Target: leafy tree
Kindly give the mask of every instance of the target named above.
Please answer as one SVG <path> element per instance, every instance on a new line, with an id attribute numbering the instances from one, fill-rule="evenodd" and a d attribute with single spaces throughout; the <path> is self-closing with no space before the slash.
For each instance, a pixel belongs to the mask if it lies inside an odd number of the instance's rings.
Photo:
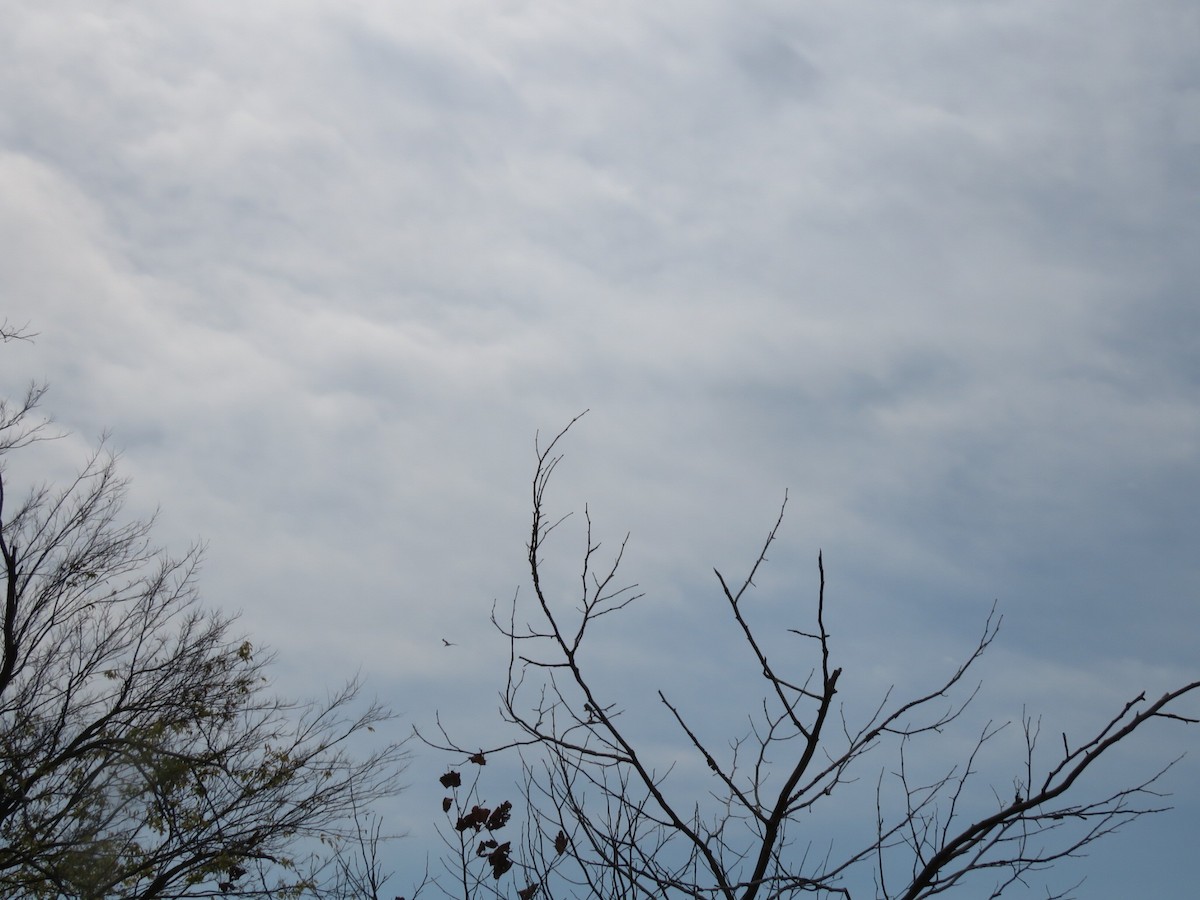
<path id="1" fill-rule="evenodd" d="M 783 510 L 745 578 L 732 584 L 715 572 L 733 635 L 753 676 L 761 675 L 764 695 L 750 712 L 748 732 L 732 728 L 715 744 L 711 715 L 690 716 L 661 691 L 656 694 L 663 720 L 677 730 L 676 762 L 692 759 L 709 783 L 678 788 L 658 746 L 649 746 L 604 684 L 587 649 L 601 618 L 618 613 L 641 596 L 616 578 L 625 545 L 603 564 L 588 516 L 579 592 L 565 600 L 546 585 L 543 550 L 562 519 L 547 516 L 546 492 L 561 457 L 554 452 L 566 429 L 538 453 L 528 557 L 533 596 L 495 624 L 510 643 L 510 665 L 501 698 L 502 717 L 516 736 L 486 751 L 465 747 L 446 734 L 427 742 L 479 767 L 494 754 L 515 750 L 521 759 L 527 823 L 516 847 L 492 834 L 478 844 L 449 841 L 448 880 L 432 880 L 449 896 L 563 896 L 596 898 L 687 897 L 709 900 L 857 896 L 873 881 L 867 895 L 890 900 L 916 900 L 955 890 L 993 899 L 1133 820 L 1166 809 L 1154 785 L 1168 767 L 1096 796 L 1086 796 L 1086 773 L 1151 722 L 1197 723 L 1180 711 L 1181 702 L 1200 693 L 1197 680 L 1150 700 L 1139 693 L 1085 739 L 1041 741 L 1040 721 L 1028 716 L 1021 721 L 1021 754 L 1005 789 L 977 783 L 981 757 L 1004 727 L 988 724 L 976 736 L 960 765 L 930 776 L 920 757 L 957 722 L 976 695 L 965 679 L 995 638 L 1000 621 L 992 611 L 967 659 L 926 692 L 899 700 L 888 690 L 873 711 L 857 722 L 836 702 L 842 673 L 826 623 L 825 572 L 820 558 L 814 625 L 789 631 L 793 646 L 781 651 L 751 624 L 746 597 L 782 522 Z M 842 799 L 865 774 L 876 789 L 856 843 L 835 846 L 814 816 L 844 813 Z M 453 769 L 441 780 L 449 793 L 442 805 L 454 831 L 478 833 L 489 812 L 463 816 L 480 802 L 478 782 Z M 497 847 L 516 860 L 512 878 L 492 864 Z M 867 756 L 890 748 L 895 763 L 883 772 Z"/>
<path id="2" fill-rule="evenodd" d="M 363 841 L 362 809 L 397 790 L 403 747 L 368 736 L 392 715 L 378 704 L 361 704 L 355 680 L 322 702 L 294 703 L 275 697 L 265 673 L 269 659 L 233 630 L 234 619 L 199 605 L 196 588 L 199 546 L 175 557 L 151 544 L 152 521 L 123 517 L 126 482 L 118 475 L 115 457 L 100 447 L 69 482 L 59 487 L 37 486 L 17 497 L 8 479 L 8 459 L 53 436 L 35 412 L 45 388 L 32 385 L 20 401 L 0 400 L 0 576 L 4 592 L 0 624 L 0 896 L 93 898 L 339 896 L 379 875 L 376 856 L 363 856 L 367 869 L 349 864 L 346 850 L 375 848 L 377 827 Z M 22 334 L 6 327 L 5 340 Z"/>

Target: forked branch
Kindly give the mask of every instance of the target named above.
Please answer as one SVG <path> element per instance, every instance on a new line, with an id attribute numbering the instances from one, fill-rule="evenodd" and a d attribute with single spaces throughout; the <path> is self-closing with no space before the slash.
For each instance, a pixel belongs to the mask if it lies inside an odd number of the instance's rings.
<path id="1" fill-rule="evenodd" d="M 1197 719 L 1180 711 L 1179 702 L 1200 688 L 1200 680 L 1168 692 L 1149 705 L 1140 694 L 1090 739 L 1071 748 L 1064 737 L 1062 758 L 1035 778 L 1037 728 L 1025 721 L 1027 753 L 1011 800 L 980 784 L 997 805 L 980 817 L 976 786 L 980 751 L 1005 726 L 988 721 L 963 763 L 922 784 L 908 768 L 908 752 L 942 735 L 964 715 L 979 690 L 966 677 L 997 636 L 1000 620 L 994 604 L 972 649 L 939 684 L 907 700 L 894 700 L 891 688 L 865 720 L 852 726 L 846 710 L 835 704 L 840 676 L 826 619 L 824 560 L 818 555 L 819 583 L 812 626 L 788 629 L 812 654 L 789 654 L 786 666 L 772 660 L 745 601 L 781 527 L 787 496 L 748 574 L 735 587 L 716 571 L 717 582 L 737 639 L 745 643 L 754 667 L 748 676 L 766 680 L 760 709 L 750 718 L 749 731 L 728 733 L 728 752 L 716 750 L 681 705 L 657 691 L 662 710 L 681 735 L 678 758 L 694 754 L 717 786 L 690 795 L 651 765 L 636 723 L 621 719 L 619 702 L 600 689 L 588 651 L 597 620 L 625 609 L 642 595 L 617 577 L 629 536 L 605 562 L 587 509 L 578 595 L 564 599 L 548 587 L 542 562 L 548 539 L 566 519 L 547 514 L 547 490 L 562 457 L 556 449 L 578 417 L 537 452 L 527 561 L 533 590 L 526 624 L 518 625 L 518 594 L 505 621 L 492 621 L 509 642 L 510 658 L 500 711 L 517 736 L 482 752 L 460 746 L 444 734 L 436 745 L 469 758 L 514 749 L 520 754 L 529 822 L 526 881 L 547 895 L 602 898 L 679 897 L 736 900 L 814 895 L 851 897 L 870 879 L 877 897 L 911 900 L 936 895 L 962 884 L 968 876 L 994 874 L 989 896 L 996 898 L 1027 875 L 1074 854 L 1133 818 L 1162 811 L 1153 787 L 1165 770 L 1096 799 L 1066 800 L 1090 766 L 1153 719 L 1194 725 Z M 896 813 L 886 812 L 881 774 L 875 810 L 864 815 L 865 835 L 841 838 L 820 854 L 795 834 L 839 787 L 859 777 L 869 755 L 884 745 L 896 749 L 901 797 Z M 546 855 L 550 828 L 571 865 Z M 834 714 L 841 718 L 841 728 L 827 727 Z"/>

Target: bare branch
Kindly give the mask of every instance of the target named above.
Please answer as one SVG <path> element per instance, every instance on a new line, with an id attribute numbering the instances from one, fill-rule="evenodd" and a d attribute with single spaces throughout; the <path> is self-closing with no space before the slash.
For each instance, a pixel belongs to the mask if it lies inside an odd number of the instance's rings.
<path id="1" fill-rule="evenodd" d="M 549 517 L 546 492 L 562 458 L 557 448 L 578 417 L 537 452 L 527 559 L 533 596 L 516 594 L 503 621 L 492 611 L 492 623 L 509 642 L 507 677 L 500 696 L 502 717 L 517 735 L 482 752 L 458 744 L 442 730 L 437 746 L 468 759 L 514 749 L 520 756 L 528 821 L 522 857 L 527 890 L 593 898 L 687 897 L 708 900 L 773 900 L 805 894 L 851 897 L 853 879 L 871 878 L 881 899 L 931 897 L 982 876 L 993 880 L 985 895 L 994 898 L 1054 863 L 1073 856 L 1130 820 L 1163 811 L 1155 785 L 1168 768 L 1098 798 L 1066 799 L 1090 765 L 1153 719 L 1195 725 L 1176 705 L 1200 686 L 1198 681 L 1168 692 L 1151 704 L 1140 694 L 1090 738 L 1072 748 L 1063 733 L 1062 758 L 1043 771 L 1034 758 L 1041 722 L 1023 717 L 1026 752 L 1009 794 L 987 783 L 979 771 L 983 751 L 1008 724 L 983 721 L 963 762 L 931 776 L 911 765 L 918 748 L 959 726 L 980 689 L 966 677 L 995 639 L 1002 620 L 994 603 L 973 646 L 937 685 L 905 700 L 886 687 L 878 704 L 857 726 L 835 702 L 841 675 L 826 622 L 824 555 L 817 557 L 819 584 L 811 626 L 776 630 L 800 637 L 806 652 L 782 665 L 770 658 L 747 599 L 781 527 L 787 495 L 757 557 L 736 589 L 716 571 L 720 594 L 753 664 L 747 676 L 766 680 L 760 705 L 720 751 L 692 725 L 699 720 L 657 690 L 657 703 L 681 734 L 673 759 L 694 761 L 713 774 L 712 788 L 692 800 L 682 799 L 672 780 L 674 764 L 659 772 L 645 760 L 652 758 L 593 675 L 587 651 L 601 619 L 625 609 L 642 595 L 618 576 L 629 536 L 604 560 L 588 506 L 584 508 L 584 539 L 577 596 L 564 598 L 551 590 L 542 568 L 547 541 L 566 517 Z M 793 836 L 836 790 L 860 777 L 870 755 L 883 746 L 895 750 L 895 769 L 878 771 L 874 814 L 867 812 L 867 834 L 859 843 L 817 849 Z M 498 889 L 466 879 L 460 884 L 463 900 Z M 899 800 L 890 813 L 884 788 L 897 784 Z M 840 717 L 840 730 L 827 728 L 831 714 Z"/>

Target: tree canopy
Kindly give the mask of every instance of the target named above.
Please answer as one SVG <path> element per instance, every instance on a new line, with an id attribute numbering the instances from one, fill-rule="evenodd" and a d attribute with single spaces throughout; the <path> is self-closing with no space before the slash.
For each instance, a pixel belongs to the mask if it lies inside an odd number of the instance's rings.
<path id="1" fill-rule="evenodd" d="M 127 484 L 118 473 L 117 458 L 102 445 L 64 485 L 33 485 L 21 493 L 10 481 L 8 463 L 15 453 L 32 453 L 54 434 L 36 411 L 45 389 L 34 384 L 18 400 L 0 399 L 0 566 L 4 594 L 0 635 L 0 890 L 3 896 L 86 898 L 341 896 L 353 893 L 365 873 L 346 863 L 342 850 L 362 837 L 362 816 L 372 803 L 395 792 L 405 753 L 400 743 L 372 733 L 392 715 L 383 705 L 361 701 L 359 682 L 351 681 L 320 702 L 292 702 L 276 695 L 266 672 L 271 659 L 235 630 L 235 618 L 201 605 L 196 586 L 201 546 L 174 556 L 152 542 L 153 521 L 126 517 Z"/>

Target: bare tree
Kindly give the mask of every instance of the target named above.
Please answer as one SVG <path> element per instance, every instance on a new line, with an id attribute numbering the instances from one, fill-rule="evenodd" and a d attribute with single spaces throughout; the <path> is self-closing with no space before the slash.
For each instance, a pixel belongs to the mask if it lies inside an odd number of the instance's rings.
<path id="1" fill-rule="evenodd" d="M 805 895 L 850 897 L 870 883 L 873 897 L 900 900 L 931 897 L 956 888 L 992 898 L 1133 820 L 1165 809 L 1155 785 L 1165 768 L 1101 796 L 1082 797 L 1081 776 L 1150 721 L 1197 722 L 1179 711 L 1180 701 L 1200 688 L 1197 680 L 1149 701 L 1140 693 L 1086 739 L 1043 748 L 1037 720 L 1023 720 L 1023 752 L 1010 787 L 998 791 L 977 782 L 978 758 L 1003 726 L 985 725 L 961 764 L 929 780 L 911 760 L 961 717 L 977 692 L 965 679 L 995 638 L 1000 622 L 993 608 L 966 659 L 931 689 L 901 701 L 889 689 L 866 720 L 852 725 L 837 699 L 842 669 L 834 665 L 834 647 L 826 624 L 825 573 L 821 556 L 813 626 L 789 630 L 798 647 L 778 666 L 747 617 L 746 597 L 782 522 L 783 509 L 746 577 L 733 584 L 715 572 L 733 633 L 765 690 L 747 733 L 729 733 L 719 746 L 700 736 L 711 731 L 707 717 L 689 716 L 661 690 L 656 695 L 664 718 L 678 730 L 680 755 L 690 754 L 708 770 L 710 783 L 699 795 L 673 792 L 668 771 L 640 741 L 590 667 L 586 639 L 601 618 L 619 612 L 641 596 L 617 578 L 625 543 L 602 564 L 588 514 L 579 593 L 564 604 L 545 586 L 543 550 L 562 520 L 547 516 L 545 494 L 561 457 L 555 453 L 566 428 L 537 456 L 528 557 L 533 599 L 494 622 L 510 643 L 510 660 L 500 711 L 517 736 L 484 752 L 462 746 L 445 733 L 430 743 L 477 765 L 499 751 L 518 751 L 524 774 L 521 790 L 529 818 L 513 888 L 523 900 L 534 894 L 603 898 L 680 897 L 737 900 Z M 874 802 L 858 844 L 840 847 L 813 843 L 813 814 L 831 813 L 831 795 L 843 796 L 872 764 L 867 754 L 890 747 L 896 763 L 890 773 L 876 770 Z M 501 891 L 485 878 L 444 889 L 463 898 Z M 445 809 L 470 805 L 448 796 Z"/>
<path id="2" fill-rule="evenodd" d="M 376 812 L 362 809 L 352 796 L 351 807 L 352 830 L 332 842 L 333 850 L 330 866 L 334 874 L 327 894 L 330 900 L 380 900 L 384 895 L 384 887 L 394 873 L 384 869 L 383 848 L 386 842 L 398 839 L 400 835 L 384 833 L 382 816 Z"/>
<path id="3" fill-rule="evenodd" d="M 50 436 L 35 411 L 44 389 L 34 385 L 19 402 L 0 401 L 0 572 L 4 590 L 0 641 L 0 896 L 101 898 L 323 896 L 346 888 L 338 853 L 362 838 L 360 810 L 395 792 L 404 750 L 399 743 L 369 736 L 392 715 L 378 704 L 360 702 L 357 680 L 320 702 L 294 703 L 275 697 L 265 672 L 270 660 L 234 631 L 234 619 L 200 607 L 195 586 L 200 547 L 174 557 L 151 544 L 152 520 L 126 519 L 122 510 L 126 489 L 113 456 L 100 447 L 70 482 L 60 487 L 38 486 L 18 498 L 9 483 L 7 461 Z"/>

